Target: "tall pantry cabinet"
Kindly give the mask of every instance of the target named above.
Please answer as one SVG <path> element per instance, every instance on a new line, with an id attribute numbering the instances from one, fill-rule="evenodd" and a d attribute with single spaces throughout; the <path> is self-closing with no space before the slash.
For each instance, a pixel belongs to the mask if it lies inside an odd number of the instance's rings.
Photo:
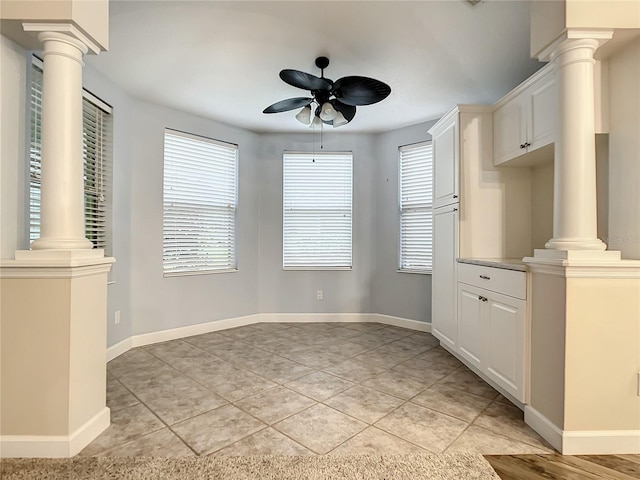
<path id="1" fill-rule="evenodd" d="M 493 164 L 493 119 L 491 106 L 458 105 L 438 121 L 429 131 L 432 136 L 434 152 L 434 223 L 432 291 L 432 331 L 445 347 L 452 351 L 458 351 L 457 282 L 457 258 L 521 258 L 531 253 L 531 187 L 528 169 L 495 168 Z"/>

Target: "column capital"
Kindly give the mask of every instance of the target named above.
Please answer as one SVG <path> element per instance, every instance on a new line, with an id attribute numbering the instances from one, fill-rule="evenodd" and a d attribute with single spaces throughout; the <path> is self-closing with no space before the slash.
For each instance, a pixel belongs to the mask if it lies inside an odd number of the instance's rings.
<path id="1" fill-rule="evenodd" d="M 32 32 L 39 33 L 38 38 L 42 43 L 46 40 L 41 36 L 46 33 L 48 39 L 55 39 L 49 34 L 54 34 L 61 35 L 56 39 L 61 40 L 65 38 L 69 40 L 70 44 L 75 46 L 83 51 L 83 55 L 90 51 L 92 53 L 98 55 L 101 50 L 100 46 L 88 36 L 74 25 L 67 23 L 23 23 L 22 25 L 25 32 Z"/>
<path id="2" fill-rule="evenodd" d="M 597 30 L 575 29 L 568 29 L 538 54 L 538 60 L 546 62 L 551 61 L 562 52 L 577 46 L 589 47 L 590 45 L 594 45 L 592 53 L 609 40 L 613 38 L 614 30 Z M 587 41 L 584 43 L 579 41 Z"/>

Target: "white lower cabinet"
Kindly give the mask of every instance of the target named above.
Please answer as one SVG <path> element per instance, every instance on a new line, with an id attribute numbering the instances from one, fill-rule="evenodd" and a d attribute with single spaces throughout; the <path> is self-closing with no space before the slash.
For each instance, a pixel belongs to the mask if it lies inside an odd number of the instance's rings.
<path id="1" fill-rule="evenodd" d="M 475 368 L 483 374 L 497 386 L 515 399 L 524 403 L 525 399 L 526 311 L 526 300 L 458 281 L 457 295 L 458 301 L 458 339 L 457 352 L 462 361 Z M 485 277 L 487 272 L 491 272 L 491 278 L 517 273 L 525 277 L 525 272 L 502 271 L 496 268 L 478 267 L 478 272 Z M 465 264 L 464 268 L 468 270 L 470 266 Z"/>

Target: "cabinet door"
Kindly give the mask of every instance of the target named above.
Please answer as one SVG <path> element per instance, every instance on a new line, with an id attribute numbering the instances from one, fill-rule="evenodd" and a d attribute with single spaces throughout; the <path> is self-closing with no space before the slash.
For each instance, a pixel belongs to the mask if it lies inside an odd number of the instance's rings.
<path id="1" fill-rule="evenodd" d="M 488 297 L 485 326 L 486 344 L 487 349 L 485 370 L 488 376 L 506 391 L 518 400 L 524 402 L 525 398 L 524 386 L 525 326 L 525 301 L 492 292 Z"/>
<path id="2" fill-rule="evenodd" d="M 526 152 L 523 146 L 526 141 L 527 128 L 526 117 L 526 99 L 520 94 L 503 105 L 493 113 L 493 118 L 494 136 L 493 140 L 494 152 L 494 165 L 499 165 L 509 160 L 517 157 Z"/>
<path id="3" fill-rule="evenodd" d="M 433 206 L 436 208 L 458 202 L 458 162 L 459 160 L 457 142 L 457 123 L 456 119 L 452 119 L 451 124 L 437 135 L 433 137 L 434 159 L 434 191 Z"/>
<path id="4" fill-rule="evenodd" d="M 530 143 L 526 151 L 529 152 L 553 142 L 555 136 L 557 112 L 556 91 L 555 78 L 553 72 L 550 72 L 540 79 L 526 91 L 529 111 L 528 120 L 527 142 Z"/>
<path id="5" fill-rule="evenodd" d="M 458 255 L 458 214 L 457 207 L 449 206 L 434 210 L 433 264 L 432 279 L 432 332 L 445 346 L 455 351 L 457 342 L 456 283 L 456 259 Z"/>
<path id="6" fill-rule="evenodd" d="M 472 365 L 480 369 L 482 368 L 484 362 L 483 327 L 483 315 L 484 305 L 487 301 L 487 298 L 482 290 L 472 286 L 462 283 L 458 283 L 458 352 L 462 356 Z"/>

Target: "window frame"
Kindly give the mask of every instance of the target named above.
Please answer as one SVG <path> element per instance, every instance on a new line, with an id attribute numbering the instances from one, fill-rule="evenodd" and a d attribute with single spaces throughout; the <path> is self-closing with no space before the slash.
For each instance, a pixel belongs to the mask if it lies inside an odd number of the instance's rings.
<path id="1" fill-rule="evenodd" d="M 432 140 L 428 140 L 405 145 L 398 146 L 398 265 L 397 272 L 402 273 L 427 275 L 431 275 L 433 270 L 433 237 L 434 233 L 433 222 L 433 173 L 434 163 L 433 144 Z M 416 205 L 405 207 L 403 205 L 403 186 L 402 163 L 402 152 L 427 146 L 431 147 L 430 159 L 427 176 L 431 176 L 431 194 L 428 202 L 420 203 Z M 404 213 L 409 212 L 419 212 L 417 211 L 430 212 L 431 227 L 430 231 L 431 237 L 431 241 L 429 244 L 431 249 L 430 262 L 430 266 L 426 267 L 405 267 L 403 256 L 403 223 Z"/>
<path id="2" fill-rule="evenodd" d="M 353 197 L 354 193 L 353 160 L 353 151 L 312 152 L 294 151 L 284 151 L 282 157 L 282 256 L 282 271 L 349 271 L 353 270 L 353 214 L 354 204 Z M 340 266 L 339 261 L 334 265 L 315 263 L 311 263 L 307 265 L 287 263 L 286 258 L 287 210 L 291 211 L 297 209 L 287 208 L 287 193 L 286 156 L 297 156 L 311 160 L 314 164 L 316 159 L 323 157 L 340 156 L 348 157 L 349 167 L 349 207 L 348 211 L 349 221 L 348 233 L 349 239 L 348 265 L 344 264 Z"/>
<path id="3" fill-rule="evenodd" d="M 237 241 L 238 224 L 237 226 L 239 196 L 239 148 L 237 144 L 179 130 L 173 128 L 165 127 L 163 131 L 163 153 L 162 196 L 162 269 L 164 278 L 175 277 L 229 273 L 239 272 L 238 262 Z M 208 268 L 197 268 L 192 265 L 180 270 L 167 270 L 167 246 L 166 242 L 167 232 L 167 218 L 166 213 L 167 198 L 166 194 L 167 182 L 167 134 L 184 139 L 189 139 L 202 144 L 216 145 L 222 148 L 227 148 L 234 151 L 233 185 L 234 195 L 232 207 L 228 206 L 232 212 L 232 222 L 228 223 L 232 226 L 233 231 L 230 251 L 232 260 L 228 265 L 218 268 L 212 267 L 209 263 Z M 210 206 L 205 207 L 210 215 L 212 211 L 220 209 L 224 212 L 224 208 Z M 186 164 L 183 159 L 182 165 Z"/>

